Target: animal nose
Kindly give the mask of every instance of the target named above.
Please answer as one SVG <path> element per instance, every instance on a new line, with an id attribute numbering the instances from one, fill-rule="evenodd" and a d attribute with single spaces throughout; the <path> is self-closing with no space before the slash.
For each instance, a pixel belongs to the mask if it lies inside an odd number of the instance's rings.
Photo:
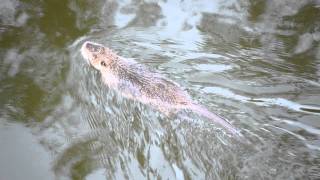
<path id="1" fill-rule="evenodd" d="M 86 43 L 86 48 L 90 49 L 94 49 L 96 45 L 93 44 L 89 42 Z"/>
<path id="2" fill-rule="evenodd" d="M 87 46 L 85 47 L 91 51 L 91 52 L 95 52 L 99 51 L 99 50 L 101 47 L 99 45 L 91 43 L 92 42 L 86 42 L 85 46 Z"/>

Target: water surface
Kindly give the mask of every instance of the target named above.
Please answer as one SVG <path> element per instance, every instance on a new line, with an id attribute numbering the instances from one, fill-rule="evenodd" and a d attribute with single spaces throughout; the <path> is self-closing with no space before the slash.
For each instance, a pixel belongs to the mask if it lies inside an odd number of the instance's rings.
<path id="1" fill-rule="evenodd" d="M 260 0 L 222 1 L 115 1 L 111 0 L 103 1 L 67 0 L 55 1 L 1 0 L 0 8 L 0 179 L 95 179 L 304 179 L 320 179 L 320 172 L 320 6 L 319 1 Z M 245 141 L 229 136 L 224 129 L 191 112 L 182 112 L 183 116 L 167 117 L 148 106 L 122 97 L 115 91 L 103 85 L 98 72 L 88 65 L 78 51 L 85 40 L 94 41 L 108 46 L 122 56 L 131 58 L 177 82 L 189 92 L 192 98 L 228 120 L 243 133 Z"/>

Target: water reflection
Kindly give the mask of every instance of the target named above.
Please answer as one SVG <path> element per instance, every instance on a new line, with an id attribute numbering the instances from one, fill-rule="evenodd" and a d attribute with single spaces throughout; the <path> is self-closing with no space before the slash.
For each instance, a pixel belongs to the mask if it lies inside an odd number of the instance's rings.
<path id="1" fill-rule="evenodd" d="M 0 5 L 0 75 L 0 122 L 8 122 L 18 129 L 22 126 L 31 131 L 27 145 L 45 148 L 47 154 L 41 156 L 39 161 L 49 166 L 56 179 L 216 179 L 317 179 L 319 175 L 320 128 L 318 120 L 320 115 L 319 92 L 319 4 L 315 1 L 210 1 L 99 1 L 67 0 L 38 2 L 4 0 Z M 102 84 L 99 74 L 84 61 L 79 52 L 80 47 L 85 40 L 97 41 L 110 47 L 123 56 L 132 58 L 178 82 L 190 93 L 193 98 L 215 112 L 231 121 L 244 134 L 246 141 L 241 141 L 225 134 L 224 130 L 191 112 L 184 112 L 180 115 L 168 118 L 147 106 L 125 99 Z M 15 134 L 24 135 L 15 131 L 2 140 L 0 144 L 15 143 Z M 0 167 L 7 167 L 11 173 L 13 167 L 0 160 Z M 4 178 L 11 179 L 15 177 L 7 173 Z M 10 158 L 17 165 L 21 160 Z M 27 174 L 26 169 L 20 173 Z M 31 153 L 39 150 L 31 149 Z M 6 126 L 0 123 L 0 128 Z"/>

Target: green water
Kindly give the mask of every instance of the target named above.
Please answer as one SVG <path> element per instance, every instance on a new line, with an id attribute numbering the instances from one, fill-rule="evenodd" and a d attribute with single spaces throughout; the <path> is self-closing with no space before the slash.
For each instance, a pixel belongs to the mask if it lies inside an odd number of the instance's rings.
<path id="1" fill-rule="evenodd" d="M 0 180 L 85 179 L 89 180 L 112 179 L 290 179 L 320 179 L 320 1 L 269 0 L 213 1 L 122 1 L 48 0 L 44 1 L 2 0 L 0 4 Z M 111 48 L 122 56 L 134 59 L 180 84 L 196 101 L 228 120 L 244 134 L 243 140 L 229 136 L 224 129 L 191 112 L 181 112 L 181 116 L 166 116 L 148 106 L 125 98 L 103 85 L 99 73 L 87 64 L 78 51 L 85 40 L 98 42 Z"/>

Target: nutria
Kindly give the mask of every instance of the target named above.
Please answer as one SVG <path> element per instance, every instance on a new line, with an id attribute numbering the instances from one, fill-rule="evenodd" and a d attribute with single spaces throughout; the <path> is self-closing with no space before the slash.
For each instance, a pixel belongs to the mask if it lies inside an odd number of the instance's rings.
<path id="1" fill-rule="evenodd" d="M 181 110 L 188 109 L 208 118 L 223 126 L 233 134 L 240 134 L 232 125 L 217 115 L 213 114 L 204 107 L 194 102 L 190 97 L 179 85 L 159 74 L 151 71 L 144 66 L 138 63 L 133 60 L 124 58 L 118 55 L 108 48 L 103 46 L 103 45 L 87 41 L 82 46 L 81 53 L 88 63 L 101 72 L 103 82 L 110 88 L 114 89 L 127 98 L 133 99 L 145 104 L 149 104 L 157 109 L 161 112 L 167 115 L 171 113 L 175 113 Z"/>

